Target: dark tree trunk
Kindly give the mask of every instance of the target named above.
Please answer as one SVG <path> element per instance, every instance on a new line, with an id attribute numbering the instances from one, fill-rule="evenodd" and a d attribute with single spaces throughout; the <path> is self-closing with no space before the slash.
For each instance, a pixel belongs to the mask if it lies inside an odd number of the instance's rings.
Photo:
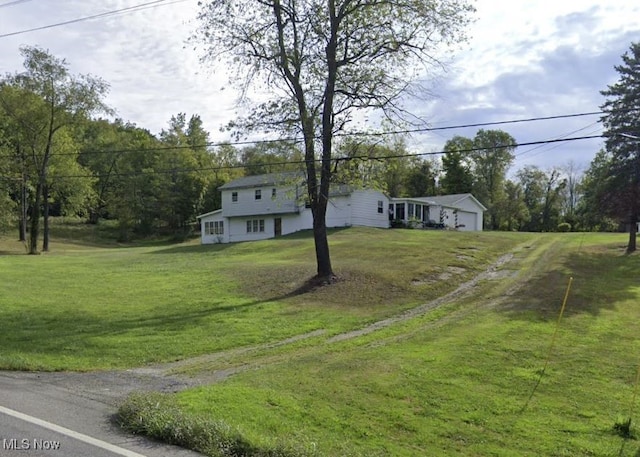
<path id="1" fill-rule="evenodd" d="M 89 216 L 88 220 L 89 224 L 95 225 L 98 224 L 100 216 L 100 214 L 98 210 L 93 210 L 93 209 L 89 211 Z"/>
<path id="2" fill-rule="evenodd" d="M 628 245 L 626 251 L 629 254 L 635 252 L 637 247 L 636 246 L 637 231 L 638 215 L 636 214 L 632 214 L 629 221 L 629 240 Z"/>
<path id="3" fill-rule="evenodd" d="M 314 219 L 314 236 L 317 265 L 317 277 L 323 280 L 325 279 L 330 281 L 333 276 L 333 273 L 331 264 L 330 255 L 325 218 Z"/>
<path id="4" fill-rule="evenodd" d="M 27 242 L 27 190 L 24 176 L 21 185 L 21 191 L 20 200 L 21 198 L 20 206 L 19 229 L 19 242 Z"/>
<path id="5" fill-rule="evenodd" d="M 43 230 L 43 252 L 49 252 L 49 206 L 49 190 L 48 185 L 45 184 L 43 187 L 43 223 L 44 221 Z"/>
<path id="6" fill-rule="evenodd" d="M 42 189 L 42 183 L 43 182 L 39 181 L 35 191 L 35 195 L 34 204 L 32 208 L 31 215 L 29 235 L 29 254 L 34 255 L 39 254 L 38 249 L 39 224 L 40 218 L 40 212 Z"/>

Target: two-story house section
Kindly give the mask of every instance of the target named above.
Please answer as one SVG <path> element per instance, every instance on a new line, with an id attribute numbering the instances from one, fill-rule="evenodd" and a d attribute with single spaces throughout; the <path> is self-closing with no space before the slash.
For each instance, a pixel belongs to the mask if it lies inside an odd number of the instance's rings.
<path id="1" fill-rule="evenodd" d="M 306 187 L 304 175 L 299 173 L 285 172 L 243 177 L 220 186 L 222 209 L 199 216 L 203 244 L 238 242 L 271 238 L 313 228 L 312 213 L 305 203 Z M 388 224 L 387 210 L 389 199 L 381 192 L 367 189 L 355 190 L 343 185 L 331 190 L 326 218 L 327 227 L 365 226 L 387 228 Z"/>

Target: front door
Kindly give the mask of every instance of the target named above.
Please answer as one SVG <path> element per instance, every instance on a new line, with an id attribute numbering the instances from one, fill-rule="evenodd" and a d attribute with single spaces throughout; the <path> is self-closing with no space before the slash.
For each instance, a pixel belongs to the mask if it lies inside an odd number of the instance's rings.
<path id="1" fill-rule="evenodd" d="M 281 218 L 275 218 L 274 221 L 274 232 L 275 237 L 278 237 L 282 235 L 282 222 Z"/>

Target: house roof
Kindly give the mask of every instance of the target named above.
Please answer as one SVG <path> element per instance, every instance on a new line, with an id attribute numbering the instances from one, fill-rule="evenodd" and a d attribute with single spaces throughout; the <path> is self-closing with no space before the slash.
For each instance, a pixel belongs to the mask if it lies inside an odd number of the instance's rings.
<path id="1" fill-rule="evenodd" d="M 481 203 L 470 193 L 465 193 L 463 194 L 456 194 L 437 196 L 433 196 L 409 198 L 394 198 L 393 201 L 402 200 L 407 200 L 420 201 L 432 205 L 436 205 L 456 208 L 459 203 L 460 202 L 468 198 L 472 199 L 477 205 L 481 207 L 484 212 L 488 209 Z"/>
<path id="2" fill-rule="evenodd" d="M 299 172 L 282 172 L 278 173 L 275 173 L 259 175 L 246 176 L 231 181 L 219 187 L 218 190 L 223 190 L 258 187 L 263 187 L 272 186 L 289 182 L 297 182 L 303 179 L 304 175 Z"/>
<path id="3" fill-rule="evenodd" d="M 221 213 L 222 211 L 222 209 L 218 209 L 210 212 L 199 215 L 195 218 L 200 219 L 202 219 L 201 218 L 213 215 L 217 213 Z"/>
<path id="4" fill-rule="evenodd" d="M 484 210 L 488 209 L 481 203 L 470 193 L 465 193 L 463 194 L 454 194 L 441 196 L 425 197 L 439 205 L 448 206 L 455 206 L 461 201 L 465 199 L 470 198 L 476 203 Z"/>

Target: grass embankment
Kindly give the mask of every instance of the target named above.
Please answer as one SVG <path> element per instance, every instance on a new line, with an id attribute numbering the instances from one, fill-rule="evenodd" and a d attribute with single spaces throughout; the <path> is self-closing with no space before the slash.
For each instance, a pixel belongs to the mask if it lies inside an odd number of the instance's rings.
<path id="1" fill-rule="evenodd" d="M 637 322 L 640 317 L 639 256 L 622 256 L 624 235 L 461 233 L 351 229 L 330 235 L 335 269 L 344 280 L 339 284 L 303 295 L 291 295 L 313 272 L 313 245 L 309 236 L 228 246 L 147 246 L 125 249 L 73 249 L 68 246 L 43 257 L 11 256 L 0 258 L 0 271 L 6 279 L 0 301 L 3 325 L 1 364 L 13 368 L 84 369 L 131 366 L 270 342 L 322 328 L 327 335 L 285 346 L 269 347 L 240 355 L 241 360 L 216 359 L 190 367 L 192 375 L 243 363 L 253 368 L 220 383 L 165 397 L 136 397 L 122 407 L 137 430 L 207 450 L 212 455 L 224 448 L 228 455 L 360 455 L 511 456 L 516 455 L 633 456 L 639 453 L 638 441 L 624 439 L 613 431 L 614 424 L 633 414 L 632 433 L 639 416 L 631 404 L 638 358 Z M 442 295 L 481 271 L 502 253 L 515 250 L 517 258 L 491 280 L 477 284 L 474 297 L 461 298 L 432 312 L 361 337 L 327 344 L 330 335 L 354 329 Z M 566 311 L 546 372 L 542 374 L 569 275 L 575 278 Z M 527 280 L 522 289 L 512 287 L 523 278 Z"/>
<path id="2" fill-rule="evenodd" d="M 67 238 L 54 238 L 50 253 L 40 256 L 0 255 L 0 274 L 3 280 L 0 296 L 0 319 L 5 330 L 0 335 L 0 369 L 87 370 L 130 367 L 175 360 L 232 348 L 267 343 L 322 329 L 329 335 L 355 328 L 396 313 L 454 288 L 457 282 L 481 270 L 504 250 L 523 242 L 518 236 L 497 237 L 483 234 L 452 234 L 441 232 L 354 230 L 338 231 L 330 236 L 335 269 L 343 280 L 333 287 L 301 295 L 294 294 L 315 271 L 313 243 L 308 233 L 279 240 L 231 245 L 199 246 L 196 240 L 181 245 L 151 244 L 125 248 L 113 243 L 91 245 L 97 236 L 86 232 L 92 228 L 68 224 L 60 227 Z M 0 244 L 0 253 L 24 253 L 22 246 L 5 238 Z M 443 273 L 452 277 L 447 281 L 437 280 Z"/>
<path id="3" fill-rule="evenodd" d="M 637 426 L 638 408 L 632 409 L 638 349 L 637 323 L 640 316 L 638 276 L 640 262 L 638 256 L 622 256 L 623 236 L 577 235 L 545 235 L 519 254 L 520 275 L 531 275 L 525 286 L 515 294 L 510 288 L 517 276 L 479 285 L 476 296 L 447 307 L 444 313 L 432 313 L 351 341 L 296 349 L 278 362 L 236 376 L 223 383 L 178 393 L 181 415 L 196 420 L 222 420 L 260 450 L 282 442 L 297 442 L 302 454 L 334 455 L 533 456 L 638 456 L 640 444 L 620 436 L 613 428 L 631 415 Z M 575 277 L 553 351 L 550 346 L 569 276 Z M 550 354 L 546 372 L 541 372 Z"/>

